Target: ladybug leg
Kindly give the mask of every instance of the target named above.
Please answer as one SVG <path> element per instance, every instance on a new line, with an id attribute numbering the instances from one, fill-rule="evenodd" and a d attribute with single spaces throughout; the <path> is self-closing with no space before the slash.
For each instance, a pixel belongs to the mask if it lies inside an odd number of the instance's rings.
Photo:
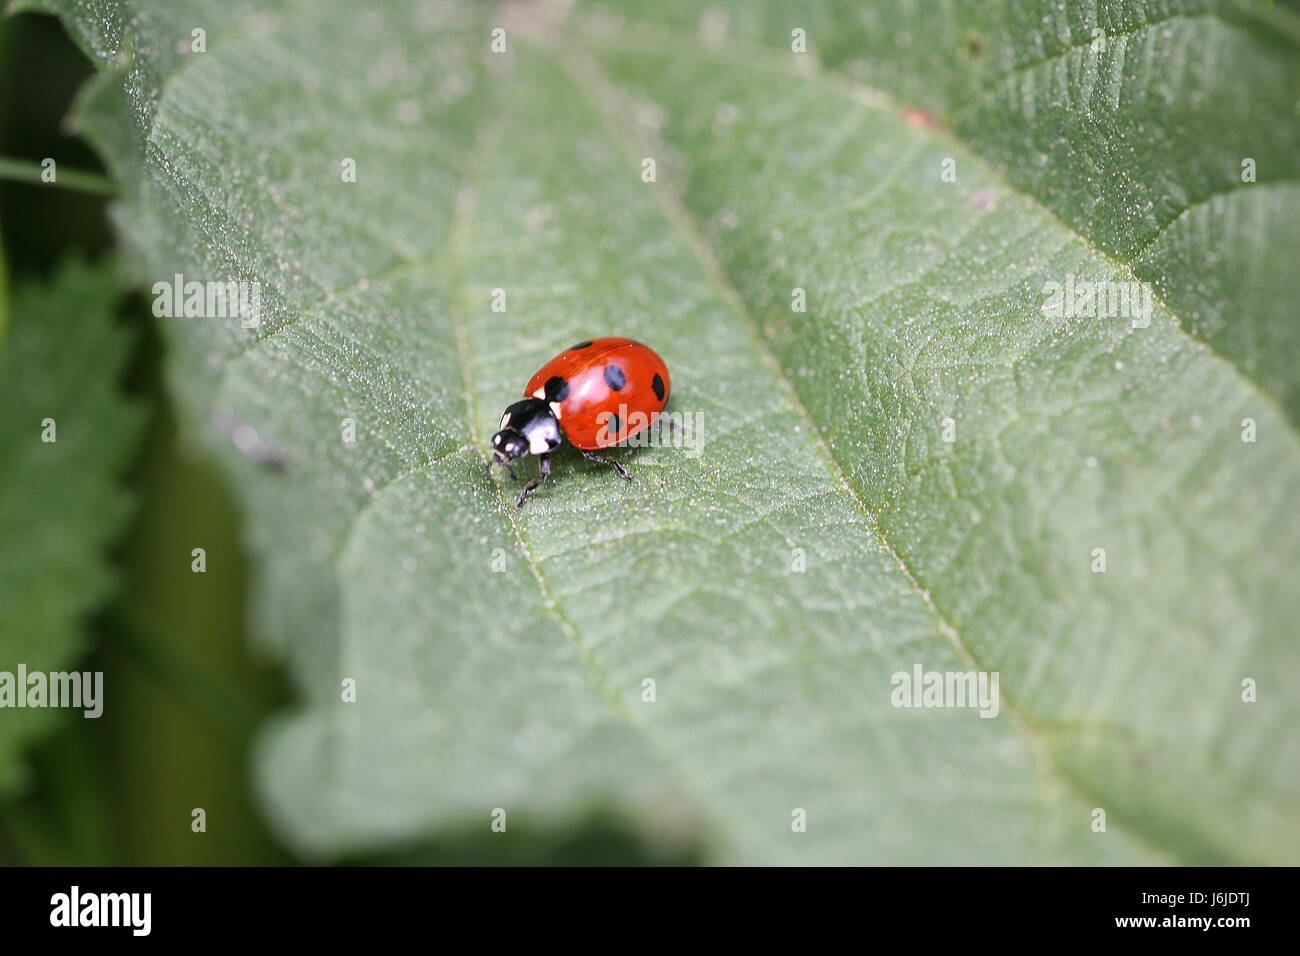
<path id="1" fill-rule="evenodd" d="M 579 449 L 582 455 L 588 460 L 610 465 L 615 469 L 620 476 L 626 480 L 631 481 L 632 477 L 621 464 L 612 458 L 603 456 L 596 455 L 586 450 Z"/>
<path id="2" fill-rule="evenodd" d="M 550 459 L 549 454 L 543 454 L 539 456 L 539 462 L 540 476 L 530 481 L 525 487 L 517 503 L 517 509 L 522 509 L 529 493 L 542 484 L 550 474 Z"/>

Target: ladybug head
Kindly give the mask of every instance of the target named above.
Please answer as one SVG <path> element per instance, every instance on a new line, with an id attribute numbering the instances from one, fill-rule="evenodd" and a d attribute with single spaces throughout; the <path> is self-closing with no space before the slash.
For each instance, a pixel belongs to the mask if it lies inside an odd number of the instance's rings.
<path id="1" fill-rule="evenodd" d="M 507 408 L 502 418 L 500 430 L 492 437 L 491 462 L 512 471 L 509 462 L 530 453 L 544 455 L 559 445 L 561 440 L 558 422 L 545 401 L 530 398 L 513 404 Z"/>
<path id="2" fill-rule="evenodd" d="M 528 453 L 528 442 L 522 433 L 512 428 L 507 427 L 500 430 L 493 436 L 491 453 L 495 463 L 502 464 Z"/>

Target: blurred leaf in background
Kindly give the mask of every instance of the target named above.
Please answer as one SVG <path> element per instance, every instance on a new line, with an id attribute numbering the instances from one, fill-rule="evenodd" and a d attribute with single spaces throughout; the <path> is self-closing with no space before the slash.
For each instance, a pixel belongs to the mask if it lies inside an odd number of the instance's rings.
<path id="1" fill-rule="evenodd" d="M 0 669 L 16 674 L 21 663 L 30 672 L 80 670 L 78 658 L 86 649 L 81 637 L 84 620 L 109 595 L 115 584 L 105 554 L 127 519 L 128 500 L 119 483 L 135 453 L 144 415 L 121 389 L 122 368 L 131 348 L 130 334 L 114 320 L 115 293 L 111 262 L 90 266 L 72 259 L 62 266 L 48 286 L 24 282 L 15 289 L 12 324 L 0 346 L 0 387 L 6 399 L 0 421 L 0 663 Z M 0 795 L 10 795 L 21 782 L 21 747 L 39 732 L 48 731 L 58 716 L 83 719 L 81 710 L 5 709 L 0 724 Z"/>
<path id="2" fill-rule="evenodd" d="M 5 17 L 0 17 L 0 100 L 5 108 L 0 113 L 0 151 L 5 163 L 27 170 L 37 183 L 0 182 L 0 213 L 5 243 L 15 277 L 50 275 L 56 264 L 73 249 L 92 259 L 111 248 L 112 233 L 102 211 L 103 199 L 82 189 L 63 188 L 81 172 L 90 173 L 86 178 L 107 182 L 94 174 L 101 169 L 94 149 L 62 124 L 70 102 L 93 70 L 56 21 L 46 17 Z M 55 159 L 62 181 L 52 185 L 38 182 L 43 158 Z"/>
<path id="3" fill-rule="evenodd" d="M 600 806 L 663 847 L 707 846 L 707 859 L 736 862 L 1011 863 L 1294 862 L 1300 859 L 1298 699 L 1277 686 L 1244 704 L 1242 680 L 1300 675 L 1293 576 L 1300 546 L 1300 439 L 1295 430 L 1296 271 L 1277 245 L 1294 235 L 1296 29 L 1292 14 L 1224 2 L 1046 6 L 1028 0 L 919 12 L 906 3 L 808 5 L 797 22 L 782 5 L 492 5 L 410 2 L 360 12 L 346 3 L 27 3 L 56 11 L 100 70 L 77 114 L 123 189 L 116 219 L 136 281 L 258 281 L 261 326 L 208 317 L 162 320 L 180 418 L 220 464 L 247 517 L 257 632 L 287 660 L 302 706 L 268 732 L 259 758 L 264 801 L 280 834 L 302 854 L 327 858 L 488 828 L 503 809 L 515 834 L 575 826 Z M 559 474 L 521 515 L 483 465 L 481 446 L 532 371 L 567 343 L 602 334 L 631 334 L 658 349 L 674 372 L 673 410 L 704 416 L 703 454 L 659 446 L 630 456 L 635 485 L 562 455 Z M 1000 716 L 892 706 L 892 674 L 928 670 L 1000 672 Z M 1158 293 L 1147 323 L 1094 315 L 1045 316 L 1045 286 L 1068 278 L 1119 285 L 1142 279 Z M 227 411 L 287 454 L 277 472 L 238 455 L 211 417 Z"/>
<path id="4" fill-rule="evenodd" d="M 14 166 L 38 170 L 41 156 L 57 157 L 60 178 L 52 185 L 28 178 L 0 183 L 0 208 L 12 266 L 25 303 L 37 302 L 46 285 L 45 307 L 57 315 L 28 315 L 27 337 L 38 336 L 50 353 L 70 360 L 89 348 L 100 365 L 89 380 L 62 376 L 60 362 L 25 364 L 16 380 L 2 382 L 0 407 L 25 434 L 31 384 L 38 383 L 61 405 L 102 425 L 123 408 L 130 413 L 130 436 L 124 447 L 130 467 L 113 456 L 84 460 L 68 481 L 96 497 L 100 491 L 87 480 L 113 472 L 118 489 L 114 506 L 73 528 L 70 514 L 55 522 L 57 537 L 85 536 L 77 546 L 100 564 L 53 606 L 76 618 L 64 640 L 73 649 L 61 666 L 104 674 L 107 707 L 97 720 L 51 716 L 45 732 L 19 740 L 18 781 L 0 800 L 0 863 L 93 864 L 280 863 L 290 859 L 266 832 L 248 789 L 247 746 L 260 712 L 283 700 L 284 690 L 274 673 L 251 657 L 243 628 L 245 566 L 234 509 L 219 478 L 182 448 L 159 375 L 160 350 L 147 301 L 133 296 L 121 303 L 108 264 L 88 271 L 56 262 L 70 247 L 87 256 L 102 255 L 109 238 L 101 190 L 85 191 L 98 165 L 91 149 L 59 128 L 73 94 L 92 70 L 55 21 L 41 16 L 0 19 L 0 139 Z M 80 391 L 102 378 L 119 384 L 117 404 L 82 403 Z M 214 557 L 205 576 L 192 574 L 190 551 L 200 541 Z M 76 278 L 95 283 L 79 299 L 57 298 L 57 289 Z M 210 817 L 210 835 L 195 835 L 190 826 L 193 807 L 204 806 Z M 2 583 L 21 589 L 31 575 L 53 584 L 47 568 L 24 566 L 22 576 Z M 21 492 L 44 505 L 55 487 L 24 484 Z M 101 581 L 112 579 L 116 596 L 106 603 L 95 601 Z M 20 630 L 23 643 L 46 646 L 37 630 Z M 154 409 L 141 441 L 141 406 Z M 113 525 L 115 546 L 103 545 L 104 525 Z M 112 349 L 94 349 L 104 335 L 111 335 Z M 129 517 L 113 513 L 129 497 Z M 1 669 L 15 667 L 7 646 Z M 4 538 L 4 546 L 19 550 L 23 542 Z M 6 751 L 5 772 L 16 766 Z"/>

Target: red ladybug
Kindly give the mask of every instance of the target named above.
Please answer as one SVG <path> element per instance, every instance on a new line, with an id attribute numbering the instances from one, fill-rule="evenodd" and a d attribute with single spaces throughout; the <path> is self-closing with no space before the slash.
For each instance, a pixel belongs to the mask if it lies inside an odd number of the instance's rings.
<path id="1" fill-rule="evenodd" d="M 529 493 L 543 482 L 550 473 L 550 453 L 566 439 L 588 459 L 612 465 L 623 478 L 632 480 L 624 468 L 611 458 L 592 454 L 592 450 L 615 446 L 649 427 L 663 410 L 669 396 L 670 382 L 666 365 L 652 349 L 630 338 L 608 337 L 577 343 L 551 360 L 531 378 L 525 390 L 526 399 L 508 406 L 502 418 L 499 431 L 492 438 L 491 463 L 504 467 L 517 480 L 511 461 L 530 453 L 539 457 L 540 476 L 527 483 L 516 506 L 521 509 Z"/>

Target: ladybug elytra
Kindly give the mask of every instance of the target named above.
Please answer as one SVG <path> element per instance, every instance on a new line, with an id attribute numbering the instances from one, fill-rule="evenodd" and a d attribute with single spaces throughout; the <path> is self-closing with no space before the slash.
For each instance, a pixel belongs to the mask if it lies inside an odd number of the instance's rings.
<path id="1" fill-rule="evenodd" d="M 528 495 L 550 475 L 550 454 L 566 439 L 588 459 L 613 466 L 620 476 L 630 481 L 632 477 L 613 458 L 592 454 L 596 450 L 619 445 L 655 422 L 668 400 L 670 383 L 665 362 L 649 347 L 626 337 L 606 337 L 577 343 L 545 364 L 530 380 L 524 392 L 526 398 L 509 406 L 501 419 L 500 430 L 492 437 L 491 464 L 503 466 L 517 480 L 511 461 L 529 454 L 538 455 L 540 475 L 526 485 L 516 507 L 521 509 Z"/>

